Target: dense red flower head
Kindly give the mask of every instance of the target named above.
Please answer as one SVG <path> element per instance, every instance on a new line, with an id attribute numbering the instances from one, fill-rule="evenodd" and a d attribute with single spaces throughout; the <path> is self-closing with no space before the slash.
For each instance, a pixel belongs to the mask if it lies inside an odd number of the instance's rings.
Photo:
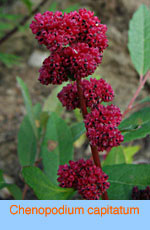
<path id="1" fill-rule="evenodd" d="M 86 100 L 87 104 L 87 106 L 91 108 L 98 104 L 102 102 L 109 102 L 113 100 L 114 96 L 114 92 L 110 84 L 109 84 L 103 79 L 102 78 L 98 80 L 94 78 L 91 78 L 90 81 L 86 80 L 83 80 L 82 83 L 83 90 L 84 96 Z"/>
<path id="2" fill-rule="evenodd" d="M 62 58 L 64 57 L 58 54 L 60 53 L 52 53 L 49 57 L 44 60 L 43 65 L 40 69 L 39 71 L 40 73 L 39 79 L 38 79 L 42 84 L 47 85 L 52 83 L 53 84 L 63 84 L 61 83 L 68 80 L 68 76 L 62 63 L 64 58 Z"/>
<path id="3" fill-rule="evenodd" d="M 66 107 L 67 110 L 70 111 L 77 108 L 80 108 L 79 98 L 77 90 L 77 85 L 75 81 L 73 84 L 68 84 L 68 85 L 63 87 L 63 89 L 59 92 L 57 96 L 60 101 L 64 107 Z"/>
<path id="4" fill-rule="evenodd" d="M 84 199 L 91 200 L 95 200 L 99 199 L 102 194 L 108 189 L 110 184 L 107 182 L 108 178 L 108 177 L 100 168 L 93 164 L 94 163 L 90 160 L 86 160 L 80 159 L 81 160 L 75 162 L 73 161 L 69 161 L 69 165 L 66 164 L 64 165 L 59 166 L 58 175 L 58 183 L 59 181 L 61 187 L 68 188 L 73 188 L 79 192 L 83 197 Z"/>
<path id="5" fill-rule="evenodd" d="M 99 104 L 96 108 L 91 111 L 91 113 L 87 114 L 85 119 L 84 121 L 87 131 L 87 136 L 90 141 L 91 144 L 98 147 L 98 150 L 101 151 L 107 150 L 112 147 L 120 145 L 120 144 L 123 140 L 123 136 L 122 136 L 120 131 L 117 128 L 121 121 L 122 117 L 120 110 L 117 106 L 113 105 L 104 106 Z"/>
<path id="6" fill-rule="evenodd" d="M 140 190 L 137 186 L 133 188 L 132 193 L 132 199 L 135 200 L 150 200 L 150 188 L 148 185 L 145 189 L 141 190 Z"/>
<path id="7" fill-rule="evenodd" d="M 93 74 L 99 64 L 101 63 L 102 59 L 103 50 L 107 47 L 107 43 L 106 32 L 107 28 L 106 25 L 101 24 L 99 19 L 94 15 L 94 13 L 85 9 L 80 9 L 79 12 L 75 11 L 67 14 L 58 11 L 54 13 L 47 11 L 43 14 L 37 13 L 34 18 L 35 20 L 31 23 L 30 27 L 38 40 L 40 44 L 44 44 L 51 52 L 51 56 L 45 60 L 41 69 L 40 70 L 40 75 L 39 79 L 42 84 L 60 84 L 64 81 L 66 81 L 69 79 L 75 80 L 78 78 L 83 78 L 89 75 Z"/>
<path id="8" fill-rule="evenodd" d="M 48 49 L 52 51 L 60 49 L 64 46 L 68 45 L 72 46 L 72 44 L 77 43 L 88 43 L 89 47 L 93 47 L 98 48 L 99 52 L 103 52 L 103 51 L 107 46 L 108 40 L 107 42 L 106 33 L 107 29 L 106 25 L 101 24 L 100 20 L 94 14 L 94 13 L 85 9 L 80 9 L 79 12 L 75 11 L 67 14 L 66 13 L 62 14 L 63 13 L 58 11 L 55 13 L 48 11 L 42 14 L 39 13 L 35 15 L 34 20 L 29 27 L 32 29 L 33 34 L 36 34 L 36 39 L 38 39 L 39 43 L 46 45 Z"/>
<path id="9" fill-rule="evenodd" d="M 83 90 L 84 98 L 85 98 L 87 107 L 94 108 L 95 106 L 103 101 L 104 102 L 109 102 L 113 100 L 114 96 L 114 92 L 111 86 L 103 79 L 99 79 L 99 80 L 92 78 L 89 80 L 83 80 L 81 81 L 81 85 Z M 59 100 L 61 101 L 62 105 L 66 107 L 67 110 L 72 110 L 80 107 L 79 98 L 77 90 L 77 84 L 75 81 L 73 84 L 69 84 L 63 88 L 59 94 L 58 95 Z"/>
<path id="10" fill-rule="evenodd" d="M 75 80 L 78 78 L 82 78 L 86 77 L 94 72 L 96 68 L 101 61 L 101 56 L 98 51 L 97 48 L 89 48 L 87 44 L 83 43 L 79 43 L 76 45 L 71 46 L 73 47 L 67 47 L 63 48 L 60 52 L 55 52 L 50 55 L 43 63 L 43 65 L 40 70 L 40 75 L 39 79 L 42 84 L 46 84 L 46 85 L 51 83 L 54 84 L 60 84 L 65 81 L 67 81 L 70 79 Z"/>

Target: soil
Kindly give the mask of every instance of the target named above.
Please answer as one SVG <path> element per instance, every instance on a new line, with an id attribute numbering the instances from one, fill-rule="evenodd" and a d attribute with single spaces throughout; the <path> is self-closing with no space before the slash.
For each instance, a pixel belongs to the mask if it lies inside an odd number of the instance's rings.
<path id="1" fill-rule="evenodd" d="M 7 40 L 0 48 L 2 53 L 3 52 L 13 53 L 21 57 L 21 61 L 18 65 L 8 68 L 2 64 L 0 64 L 0 126 L 1 130 L 0 141 L 0 167 L 4 172 L 7 177 L 8 175 L 23 188 L 24 184 L 21 182 L 20 173 L 21 168 L 17 156 L 17 135 L 19 127 L 25 113 L 25 109 L 21 93 L 16 82 L 16 76 L 20 76 L 25 82 L 28 85 L 32 100 L 34 104 L 38 102 L 43 103 L 45 99 L 50 93 L 53 87 L 48 87 L 41 85 L 37 80 L 39 67 L 31 65 L 30 59 L 32 54 L 36 51 L 42 52 L 45 55 L 46 50 L 38 45 L 29 29 L 23 32 L 18 32 Z M 128 104 L 138 85 L 139 78 L 132 64 L 127 47 L 127 41 L 128 37 L 127 33 L 128 29 L 129 21 L 133 13 L 141 3 L 149 4 L 150 1 L 142 0 L 111 0 L 83 0 L 74 2 L 93 10 L 102 19 L 102 23 L 106 23 L 108 27 L 109 48 L 105 51 L 102 65 L 96 70 L 95 74 L 96 76 L 100 75 L 110 83 L 111 83 L 116 95 L 114 102 L 124 110 Z M 150 148 L 149 137 L 137 142 L 141 145 L 141 149 L 135 157 L 135 162 L 150 162 Z M 21 3 L 14 1 L 14 3 L 7 8 L 8 11 L 26 13 L 26 8 Z M 76 158 L 78 158 L 81 151 L 83 156 L 87 157 L 88 147 L 86 142 L 82 147 L 75 150 L 76 154 Z M 143 90 L 138 99 L 143 98 L 150 93 L 150 86 L 148 82 L 146 86 Z M 65 1 L 59 1 L 59 8 L 64 8 L 75 1 L 67 0 Z M 27 195 L 26 199 L 35 199 L 31 191 Z M 10 197 L 4 192 L 0 195 L 5 199 Z M 42 10 L 47 9 L 46 5 Z"/>

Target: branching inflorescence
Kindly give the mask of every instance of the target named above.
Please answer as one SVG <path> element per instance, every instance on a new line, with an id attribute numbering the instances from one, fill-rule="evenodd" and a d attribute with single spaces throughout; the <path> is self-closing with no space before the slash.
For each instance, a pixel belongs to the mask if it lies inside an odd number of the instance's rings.
<path id="1" fill-rule="evenodd" d="M 79 192 L 83 197 L 85 199 L 99 199 L 100 195 L 105 195 L 105 199 L 107 199 L 106 189 L 109 189 L 108 176 L 102 171 L 97 149 L 103 151 L 119 145 L 123 141 L 123 137 L 117 127 L 120 124 L 122 117 L 120 110 L 117 106 L 111 104 L 106 106 L 102 105 L 102 102 L 111 102 L 115 96 L 111 86 L 106 81 L 102 79 L 97 80 L 92 78 L 90 80 L 82 79 L 94 73 L 98 65 L 101 63 L 104 49 L 108 46 L 108 41 L 106 35 L 107 27 L 101 23 L 98 17 L 94 16 L 94 13 L 85 9 L 80 9 L 79 12 L 75 11 L 67 14 L 58 11 L 55 13 L 46 11 L 43 15 L 39 13 L 35 16 L 35 19 L 30 26 L 40 44 L 44 44 L 50 52 L 50 56 L 43 61 L 43 66 L 39 69 L 40 74 L 39 79 L 41 83 L 46 85 L 51 84 L 61 84 L 66 81 L 71 81 L 68 85 L 64 87 L 58 95 L 58 97 L 64 107 L 68 110 L 73 110 L 77 108 L 81 109 L 84 119 L 85 126 L 87 130 L 87 136 L 90 142 L 94 161 L 96 165 L 90 160 L 80 160 L 76 162 L 70 161 L 68 165 L 61 165 L 58 171 L 58 181 L 61 187 L 69 188 L 73 188 Z M 89 108 L 90 112 L 87 112 L 87 107 Z"/>

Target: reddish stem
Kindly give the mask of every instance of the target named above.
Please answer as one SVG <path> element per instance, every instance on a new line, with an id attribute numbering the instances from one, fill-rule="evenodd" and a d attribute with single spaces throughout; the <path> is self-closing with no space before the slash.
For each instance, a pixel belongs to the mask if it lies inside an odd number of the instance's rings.
<path id="1" fill-rule="evenodd" d="M 148 78 L 150 77 L 150 71 L 148 71 L 143 80 L 143 76 L 141 74 L 140 79 L 140 84 L 135 93 L 128 106 L 126 110 L 124 111 L 123 116 L 124 118 L 125 116 L 129 111 L 130 113 L 131 108 L 132 110 L 133 104 L 135 101 L 140 92 Z"/>
<path id="2" fill-rule="evenodd" d="M 81 80 L 79 79 L 77 79 L 77 86 L 78 92 L 80 103 L 80 107 L 82 114 L 83 118 L 85 118 L 85 117 L 88 113 L 86 105 L 85 100 L 83 93 L 82 87 L 81 84 Z M 97 147 L 90 144 L 91 149 L 93 158 L 95 165 L 101 168 L 102 168 L 101 165 L 101 164 L 98 152 Z M 102 196 L 103 201 L 104 200 L 108 200 L 109 199 L 106 190 Z"/>
<path id="3" fill-rule="evenodd" d="M 23 200 L 25 200 L 25 197 L 27 192 L 29 188 L 27 184 L 26 183 L 23 190 L 22 199 Z"/>
<path id="4" fill-rule="evenodd" d="M 26 194 L 29 188 L 30 187 L 26 184 L 25 184 L 22 195 L 22 200 L 25 200 Z M 41 158 L 37 160 L 34 165 L 37 166 L 38 166 L 38 165 L 42 160 L 42 158 Z"/>
<path id="5" fill-rule="evenodd" d="M 141 73 L 140 78 L 140 84 L 143 80 L 143 75 Z"/>

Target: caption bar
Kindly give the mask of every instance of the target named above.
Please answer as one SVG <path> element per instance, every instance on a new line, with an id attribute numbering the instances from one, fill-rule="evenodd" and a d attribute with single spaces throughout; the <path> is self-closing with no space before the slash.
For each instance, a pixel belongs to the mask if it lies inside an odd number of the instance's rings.
<path id="1" fill-rule="evenodd" d="M 66 205 L 63 205 L 59 207 L 23 207 L 19 205 L 11 205 L 10 208 L 10 213 L 13 215 L 42 215 L 46 217 L 50 215 L 82 215 L 88 213 L 86 214 L 93 215 L 100 215 L 101 217 L 107 215 L 139 215 L 139 207 L 122 207 L 124 206 L 116 207 L 115 205 L 115 207 L 107 205 L 106 207 L 89 207 L 86 209 L 83 207 L 70 207 Z"/>

